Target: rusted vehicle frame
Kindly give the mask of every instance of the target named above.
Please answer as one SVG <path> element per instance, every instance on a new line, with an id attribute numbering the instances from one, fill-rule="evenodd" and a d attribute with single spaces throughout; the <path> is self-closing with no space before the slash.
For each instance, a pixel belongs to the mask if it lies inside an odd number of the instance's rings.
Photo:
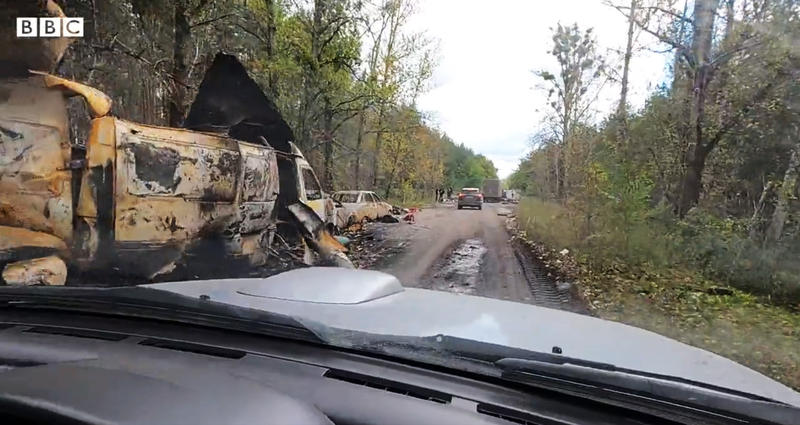
<path id="1" fill-rule="evenodd" d="M 28 78 L 0 81 L 0 252 L 0 263 L 33 257 L 33 250 L 45 255 L 56 254 L 76 268 L 86 270 L 113 270 L 126 274 L 150 277 L 170 270 L 176 260 L 188 252 L 202 256 L 203 249 L 194 249 L 211 241 L 215 243 L 206 255 L 239 257 L 256 266 L 265 262 L 278 220 L 278 195 L 285 186 L 279 176 L 279 157 L 289 165 L 286 182 L 294 188 L 284 195 L 286 206 L 299 200 L 308 204 L 284 209 L 305 231 L 301 234 L 314 239 L 311 245 L 326 256 L 337 256 L 345 250 L 336 240 L 323 235 L 324 222 L 310 210 L 319 210 L 324 219 L 330 199 L 307 199 L 299 169 L 308 165 L 299 150 L 289 155 L 269 147 L 236 140 L 224 135 L 191 130 L 142 125 L 106 115 L 110 109 L 110 100 L 96 89 L 42 73 Z M 85 148 L 75 149 L 69 142 L 64 94 L 77 94 L 87 98 L 93 118 Z"/>

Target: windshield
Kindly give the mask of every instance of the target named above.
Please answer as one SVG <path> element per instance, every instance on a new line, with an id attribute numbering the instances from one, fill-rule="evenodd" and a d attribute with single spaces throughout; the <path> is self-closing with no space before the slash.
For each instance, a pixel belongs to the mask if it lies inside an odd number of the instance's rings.
<path id="1" fill-rule="evenodd" d="M 384 319 L 384 312 L 361 318 L 375 335 L 424 327 L 428 335 L 454 334 L 499 344 L 528 344 L 551 353 L 577 332 L 619 341 L 620 329 L 603 325 L 620 322 L 719 355 L 791 388 L 800 389 L 800 10 L 796 1 L 728 0 L 591 0 L 478 2 L 473 0 L 273 1 L 0 0 L 0 234 L 1 282 L 10 286 L 106 287 L 219 278 L 268 278 L 311 266 L 360 269 L 393 275 L 425 310 Z M 594 338 L 574 338 L 583 356 L 612 364 L 631 360 Z M 706 376 L 690 365 L 670 364 L 668 371 L 644 355 L 635 367 L 692 380 Z M 519 323 L 499 318 L 522 305 L 539 313 L 522 313 L 531 322 Z M 646 343 L 636 338 L 620 342 L 619 352 L 647 351 Z M 33 24 L 46 17 L 59 21 L 58 34 Z M 446 318 L 461 307 L 457 324 Z M 366 292 L 367 284 L 340 291 Z M 394 292 L 380 302 L 394 303 Z"/>
<path id="2" fill-rule="evenodd" d="M 359 193 L 337 193 L 333 195 L 334 200 L 344 203 L 354 203 L 358 202 Z"/>

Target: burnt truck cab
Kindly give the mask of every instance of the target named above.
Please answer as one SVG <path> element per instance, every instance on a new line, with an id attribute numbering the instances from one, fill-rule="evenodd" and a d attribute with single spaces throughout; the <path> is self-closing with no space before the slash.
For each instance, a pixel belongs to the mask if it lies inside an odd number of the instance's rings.
<path id="1" fill-rule="evenodd" d="M 279 153 L 297 174 L 286 180 L 296 184 L 299 200 L 309 206 L 324 221 L 333 216 L 331 203 L 330 212 L 326 211 L 326 199 L 310 166 L 296 146 L 289 158 L 269 146 L 248 143 L 220 134 L 139 124 L 108 115 L 111 101 L 102 93 L 89 87 L 49 75 L 35 75 L 30 78 L 0 80 L 0 266 L 49 256 L 58 258 L 80 270 L 113 269 L 125 274 L 150 277 L 169 270 L 176 260 L 200 241 L 214 243 L 213 249 L 224 250 L 224 255 L 244 259 L 253 265 L 263 264 L 276 229 L 281 184 L 278 164 Z M 75 146 L 70 143 L 65 95 L 83 95 L 93 115 L 88 140 Z"/>
<path id="2" fill-rule="evenodd" d="M 311 165 L 305 158 L 300 150 L 294 143 L 290 143 L 292 154 L 297 176 L 298 198 L 300 201 L 309 206 L 326 225 L 327 229 L 331 231 L 340 225 L 337 221 L 334 201 L 329 194 L 325 193 Z"/>

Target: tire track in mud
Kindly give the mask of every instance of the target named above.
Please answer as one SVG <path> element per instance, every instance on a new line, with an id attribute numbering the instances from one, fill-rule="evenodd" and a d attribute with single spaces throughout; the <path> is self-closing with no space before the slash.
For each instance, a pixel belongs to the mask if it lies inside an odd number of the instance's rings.
<path id="1" fill-rule="evenodd" d="M 551 277 L 544 265 L 536 258 L 527 246 L 515 237 L 511 242 L 513 251 L 531 290 L 532 296 L 532 304 L 550 308 L 560 309 L 583 314 L 589 314 L 588 310 L 573 293 L 573 284 L 568 282 L 560 282 Z"/>

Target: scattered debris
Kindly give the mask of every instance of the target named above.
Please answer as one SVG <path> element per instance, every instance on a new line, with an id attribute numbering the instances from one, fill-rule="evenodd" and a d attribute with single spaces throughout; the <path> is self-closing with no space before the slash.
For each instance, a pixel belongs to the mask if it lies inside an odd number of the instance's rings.
<path id="1" fill-rule="evenodd" d="M 336 236 L 336 239 L 344 246 L 346 246 L 350 244 L 351 240 L 350 238 L 343 236 L 339 235 L 341 236 Z"/>
<path id="2" fill-rule="evenodd" d="M 377 220 L 383 223 L 399 223 L 401 219 L 399 219 L 393 215 L 386 215 Z"/>
<path id="3" fill-rule="evenodd" d="M 406 249 L 407 242 L 401 240 L 397 240 L 390 238 L 397 226 L 391 223 L 373 222 L 375 223 L 361 224 L 348 228 L 343 236 L 348 238 L 351 242 L 348 246 L 349 251 L 348 254 L 352 262 L 359 268 L 380 269 L 382 265 L 387 261 L 391 261 L 394 256 Z"/>
<path id="4" fill-rule="evenodd" d="M 66 264 L 59 257 L 53 256 L 30 259 L 7 264 L 2 273 L 2 277 L 6 284 L 13 285 L 64 285 L 66 280 L 67 272 Z"/>
<path id="5" fill-rule="evenodd" d="M 731 288 L 715 286 L 707 289 L 706 292 L 711 295 L 715 295 L 728 296 L 733 295 L 734 292 L 732 288 Z"/>
<path id="6" fill-rule="evenodd" d="M 328 233 L 325 228 L 325 224 L 316 213 L 315 211 L 302 202 L 298 202 L 286 207 L 296 221 L 306 242 L 319 254 L 320 260 L 316 265 L 325 265 L 349 268 L 354 268 L 354 266 L 344 253 L 348 250 L 335 238 Z"/>
<path id="7" fill-rule="evenodd" d="M 569 254 L 570 252 L 569 250 L 565 248 L 560 251 L 559 252 L 560 255 L 565 256 Z"/>
<path id="8" fill-rule="evenodd" d="M 556 281 L 556 286 L 559 291 L 569 291 L 572 285 L 570 282 Z"/>
<path id="9" fill-rule="evenodd" d="M 419 210 L 416 208 L 410 208 L 407 214 L 402 219 L 410 224 L 412 224 L 416 222 L 415 217 L 416 214 Z"/>
<path id="10" fill-rule="evenodd" d="M 7 226 L 0 225 L 0 261 L 11 261 L 21 259 L 15 255 L 20 251 L 31 253 L 36 253 L 36 255 L 45 256 L 55 253 L 66 254 L 68 251 L 66 243 L 60 238 L 47 233 L 39 232 L 17 227 Z M 2 207 L 4 203 L 0 201 L 0 216 L 5 211 Z"/>

